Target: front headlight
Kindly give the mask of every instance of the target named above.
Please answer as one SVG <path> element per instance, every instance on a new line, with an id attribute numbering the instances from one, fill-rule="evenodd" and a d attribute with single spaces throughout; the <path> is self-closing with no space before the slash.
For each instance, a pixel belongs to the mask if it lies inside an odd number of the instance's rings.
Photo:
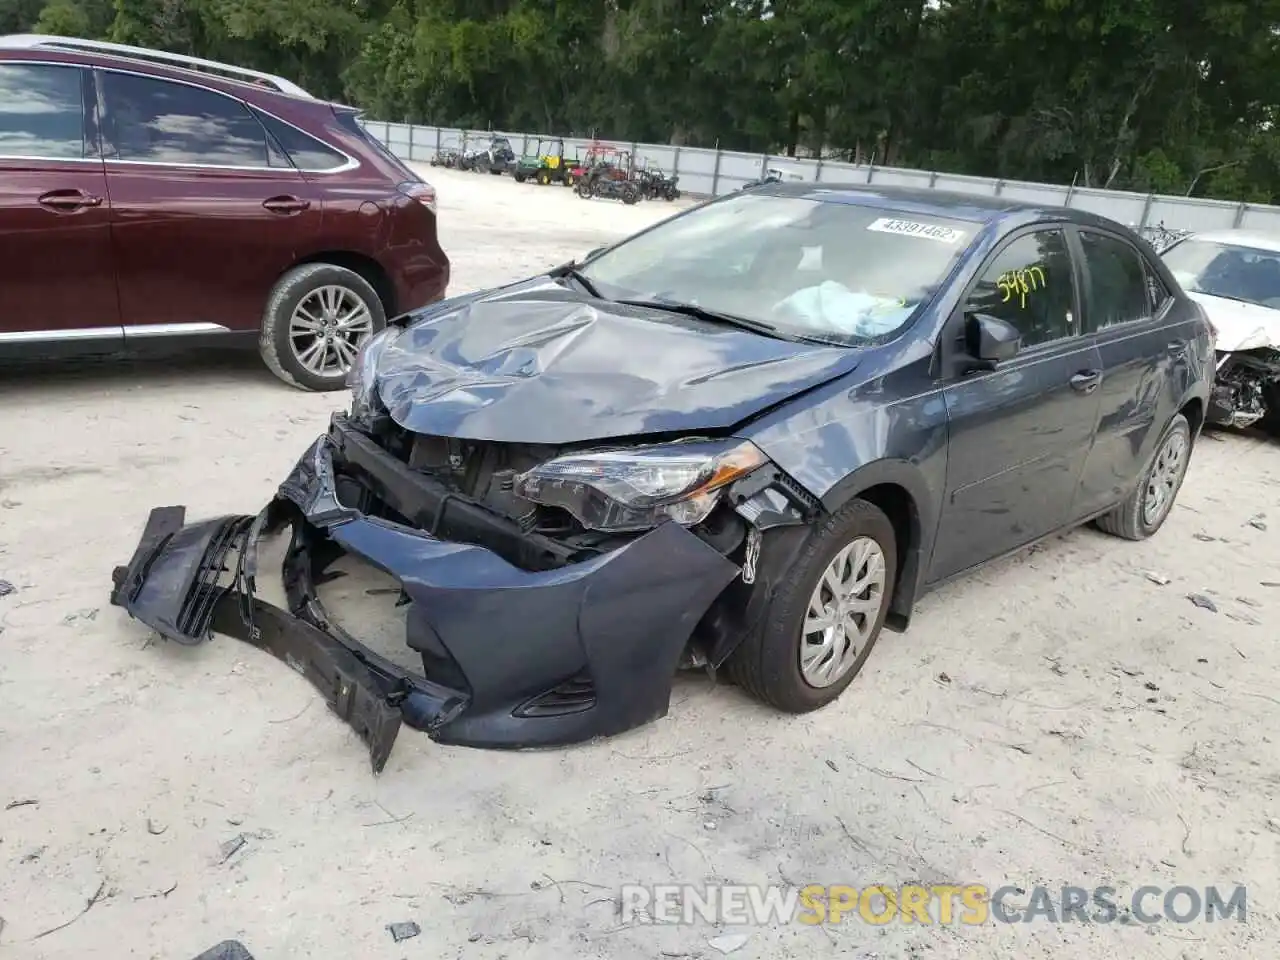
<path id="1" fill-rule="evenodd" d="M 379 358 L 390 342 L 400 335 L 402 327 L 388 326 L 365 342 L 359 351 L 346 380 L 352 392 L 350 415 L 353 420 L 361 420 L 373 414 L 377 403 L 375 387 L 376 381 L 376 371 Z"/>
<path id="2" fill-rule="evenodd" d="M 647 530 L 668 518 L 688 527 L 707 518 L 726 486 L 767 462 L 763 453 L 748 441 L 730 440 L 687 440 L 665 444 L 570 454 L 546 462 L 514 478 L 514 493 L 535 503 L 565 509 L 589 529 L 605 532 L 625 532 Z"/>

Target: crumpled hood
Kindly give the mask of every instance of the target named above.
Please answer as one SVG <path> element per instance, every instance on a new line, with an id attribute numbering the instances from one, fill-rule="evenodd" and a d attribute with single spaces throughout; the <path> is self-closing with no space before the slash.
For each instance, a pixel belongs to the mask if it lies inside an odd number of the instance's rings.
<path id="1" fill-rule="evenodd" d="M 1216 350 L 1225 352 L 1271 347 L 1280 349 L 1280 310 L 1200 293 L 1188 292 L 1189 296 L 1204 307 L 1212 324 L 1217 330 Z"/>
<path id="2" fill-rule="evenodd" d="M 559 445 L 642 434 L 726 429 L 796 394 L 854 369 L 860 356 L 856 349 L 790 342 L 652 309 L 621 305 L 579 294 L 546 277 L 425 310 L 381 351 L 372 368 L 375 389 L 392 418 L 408 431 L 468 439 Z"/>

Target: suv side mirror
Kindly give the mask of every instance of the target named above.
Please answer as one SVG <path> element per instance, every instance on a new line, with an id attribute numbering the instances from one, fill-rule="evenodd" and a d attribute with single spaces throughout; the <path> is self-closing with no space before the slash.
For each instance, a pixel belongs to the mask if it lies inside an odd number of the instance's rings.
<path id="1" fill-rule="evenodd" d="M 972 313 L 965 316 L 965 341 L 967 353 L 991 369 L 998 363 L 1011 359 L 1019 352 L 1021 344 L 1021 334 L 1012 324 L 988 314 Z"/>

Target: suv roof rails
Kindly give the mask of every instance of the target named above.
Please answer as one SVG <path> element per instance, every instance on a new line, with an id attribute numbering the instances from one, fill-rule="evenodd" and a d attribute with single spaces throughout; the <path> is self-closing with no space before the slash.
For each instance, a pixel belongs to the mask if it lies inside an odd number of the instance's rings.
<path id="1" fill-rule="evenodd" d="M 269 86 L 285 94 L 314 99 L 306 90 L 282 77 L 230 64 L 124 44 L 78 38 L 34 34 L 0 35 L 0 49 L 52 49 L 72 52 L 95 53 L 201 72 L 223 75 L 223 79 Z"/>

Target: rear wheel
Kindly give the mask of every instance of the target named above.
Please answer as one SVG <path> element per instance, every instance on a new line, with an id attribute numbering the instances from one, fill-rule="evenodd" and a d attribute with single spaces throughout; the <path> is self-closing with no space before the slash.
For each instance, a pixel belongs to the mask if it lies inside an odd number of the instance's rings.
<path id="1" fill-rule="evenodd" d="M 544 170 L 539 172 L 537 176 L 537 180 L 540 185 L 549 185 L 551 182 L 551 174 L 547 171 Z"/>
<path id="2" fill-rule="evenodd" d="M 284 382 L 306 390 L 323 391 L 343 389 L 358 351 L 369 338 L 385 326 L 385 308 L 373 287 L 360 274 L 332 264 L 314 263 L 297 266 L 281 276 L 267 301 L 260 338 L 260 352 L 268 368 Z"/>
<path id="3" fill-rule="evenodd" d="M 579 197 L 585 199 L 590 199 L 593 194 L 593 189 L 592 184 L 588 181 L 584 180 L 577 183 L 576 192 Z"/>
<path id="4" fill-rule="evenodd" d="M 893 525 L 880 508 L 864 500 L 852 500 L 811 532 L 798 561 L 779 584 L 759 627 L 733 653 L 727 664 L 730 677 L 755 697 L 785 712 L 798 713 L 813 711 L 837 699 L 862 668 L 881 632 L 896 582 L 897 546 Z"/>
<path id="5" fill-rule="evenodd" d="M 1105 532 L 1125 539 L 1141 540 L 1151 536 L 1163 525 L 1171 510 L 1188 466 L 1192 446 L 1190 426 L 1185 416 L 1180 413 L 1174 416 L 1157 444 L 1155 452 L 1137 487 L 1123 503 L 1112 511 L 1096 520 L 1096 525 Z"/>
<path id="6" fill-rule="evenodd" d="M 622 199 L 624 204 L 631 205 L 635 204 L 639 198 L 637 192 L 632 188 L 625 188 L 622 192 Z"/>

